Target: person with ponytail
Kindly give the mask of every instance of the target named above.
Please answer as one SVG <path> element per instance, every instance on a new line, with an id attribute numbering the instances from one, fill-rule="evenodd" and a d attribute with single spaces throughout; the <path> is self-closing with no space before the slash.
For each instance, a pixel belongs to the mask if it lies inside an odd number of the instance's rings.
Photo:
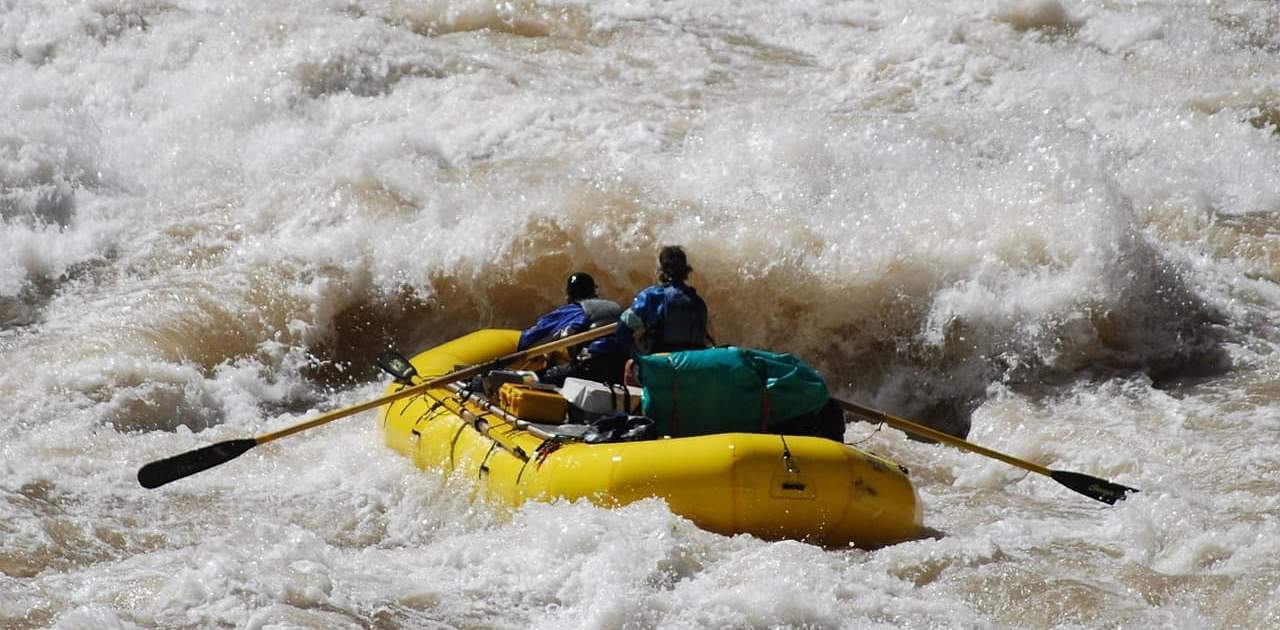
<path id="1" fill-rule="evenodd" d="M 682 247 L 673 245 L 661 248 L 659 255 L 658 284 L 648 287 L 637 294 L 631 306 L 620 315 L 617 335 L 620 341 L 637 354 L 647 354 L 707 348 L 709 340 L 706 303 L 686 281 L 693 270 Z"/>

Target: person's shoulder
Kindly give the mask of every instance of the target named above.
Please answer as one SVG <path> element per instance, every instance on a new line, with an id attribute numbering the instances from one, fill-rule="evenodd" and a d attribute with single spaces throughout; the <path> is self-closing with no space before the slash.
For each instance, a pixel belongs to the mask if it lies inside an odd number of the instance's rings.
<path id="1" fill-rule="evenodd" d="M 665 285 L 655 284 L 647 287 L 638 292 L 635 299 L 638 301 L 651 299 L 654 296 L 661 295 L 665 289 Z"/>
<path id="2" fill-rule="evenodd" d="M 698 297 L 696 289 L 685 282 L 673 281 L 666 284 L 660 285 L 664 291 L 669 291 L 673 293 L 681 293 L 695 297 Z"/>
<path id="3" fill-rule="evenodd" d="M 558 307 L 545 313 L 539 317 L 539 322 L 550 321 L 558 321 L 566 317 L 581 314 L 585 312 L 583 308 L 576 303 L 569 303 Z"/>
<path id="4" fill-rule="evenodd" d="M 552 312 L 557 313 L 566 313 L 583 311 L 584 309 L 580 303 L 576 302 L 571 302 L 560 306 Z"/>

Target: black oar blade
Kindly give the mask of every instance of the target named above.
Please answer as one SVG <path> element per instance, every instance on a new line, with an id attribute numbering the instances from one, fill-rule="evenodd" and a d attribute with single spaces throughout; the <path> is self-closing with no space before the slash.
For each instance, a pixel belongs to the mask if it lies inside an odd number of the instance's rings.
<path id="1" fill-rule="evenodd" d="M 257 441 L 252 438 L 246 438 L 221 442 L 146 464 L 139 469 L 137 477 L 141 487 L 151 489 L 214 467 L 237 457 L 257 445 Z"/>
<path id="2" fill-rule="evenodd" d="M 1081 473 L 1057 470 L 1051 470 L 1051 477 L 1063 485 L 1079 493 L 1099 501 L 1109 504 L 1113 504 L 1126 498 L 1126 494 L 1139 492 L 1140 490 Z"/>
<path id="3" fill-rule="evenodd" d="M 377 356 L 374 362 L 383 370 L 393 376 L 396 382 L 406 385 L 414 385 L 414 378 L 418 376 L 416 369 L 407 358 L 395 351 L 388 350 Z"/>

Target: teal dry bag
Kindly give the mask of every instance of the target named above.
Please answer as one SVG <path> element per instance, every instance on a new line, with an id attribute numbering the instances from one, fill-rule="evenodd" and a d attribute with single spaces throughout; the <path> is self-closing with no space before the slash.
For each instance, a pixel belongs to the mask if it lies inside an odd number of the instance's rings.
<path id="1" fill-rule="evenodd" d="M 771 427 L 820 410 L 827 402 L 829 394 L 825 381 L 817 372 L 792 355 L 731 347 L 640 356 L 637 360 L 644 390 L 643 413 L 654 420 L 659 434 L 676 437 L 731 432 L 767 432 Z"/>

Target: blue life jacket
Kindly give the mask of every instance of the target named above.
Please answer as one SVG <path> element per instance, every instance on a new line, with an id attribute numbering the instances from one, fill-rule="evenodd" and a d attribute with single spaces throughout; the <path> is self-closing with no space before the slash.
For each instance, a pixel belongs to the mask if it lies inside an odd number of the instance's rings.
<path id="1" fill-rule="evenodd" d="M 588 323 L 588 318 L 582 306 L 576 303 L 569 303 L 541 316 L 532 326 L 522 331 L 516 351 L 522 351 L 543 342 L 578 332 L 585 329 Z"/>
<path id="2" fill-rule="evenodd" d="M 650 352 L 668 352 L 682 350 L 701 349 L 706 347 L 708 337 L 707 326 L 707 308 L 705 303 L 691 286 L 680 284 L 668 284 L 663 286 L 662 299 L 657 309 L 658 325 L 645 330 L 649 337 Z"/>
<path id="3" fill-rule="evenodd" d="M 622 308 L 610 300 L 592 298 L 570 303 L 562 306 L 542 316 L 530 327 L 522 331 L 516 351 L 522 351 L 539 344 L 581 332 L 598 326 L 616 321 Z M 596 354 L 604 354 L 604 349 L 610 344 L 602 344 Z"/>

